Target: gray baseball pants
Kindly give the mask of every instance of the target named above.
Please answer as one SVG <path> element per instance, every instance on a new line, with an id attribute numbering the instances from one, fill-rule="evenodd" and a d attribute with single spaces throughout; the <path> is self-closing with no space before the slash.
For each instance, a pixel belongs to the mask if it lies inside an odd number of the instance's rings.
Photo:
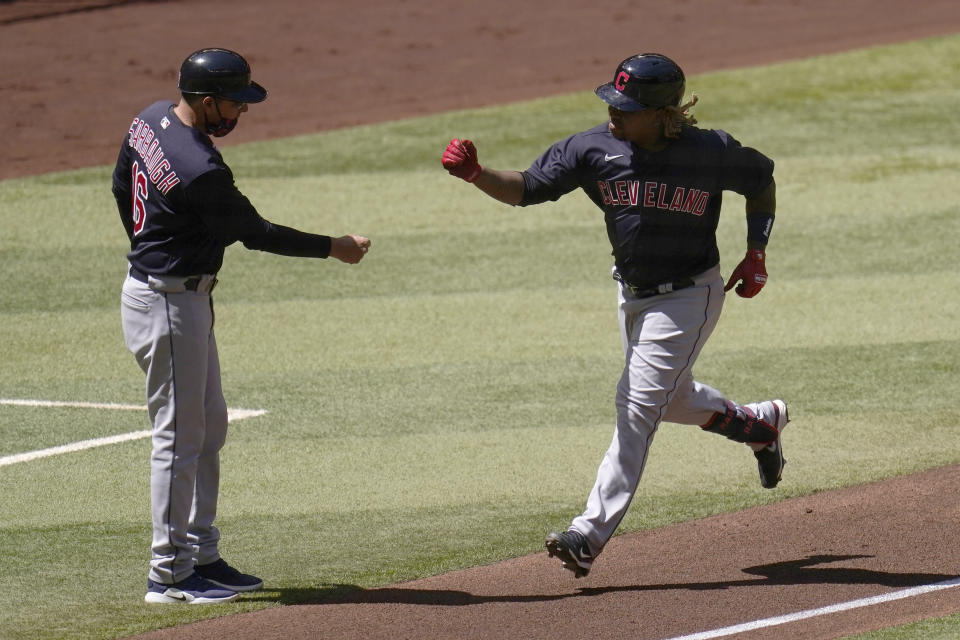
<path id="1" fill-rule="evenodd" d="M 574 519 L 571 526 L 586 537 L 594 554 L 599 553 L 618 527 L 631 502 L 643 472 L 654 435 L 662 421 L 694 425 L 706 424 L 716 412 L 725 411 L 725 397 L 718 391 L 693 379 L 692 369 L 701 350 L 719 320 L 724 300 L 723 283 L 718 266 L 694 277 L 694 286 L 669 293 L 638 299 L 622 284 L 619 288 L 618 303 L 621 334 L 625 357 L 625 366 L 617 388 L 616 399 L 617 421 L 613 440 L 599 467 L 595 484 L 589 495 L 584 513 Z"/>
<path id="2" fill-rule="evenodd" d="M 126 344 L 146 376 L 146 395 L 149 418 L 152 426 L 152 446 L 150 484 L 153 531 L 152 554 L 149 577 L 153 581 L 168 584 L 183 580 L 193 573 L 195 563 L 204 564 L 218 560 L 219 531 L 213 524 L 216 514 L 219 489 L 219 452 L 225 441 L 227 429 L 227 408 L 221 389 L 219 360 L 213 328 L 214 320 L 212 299 L 209 292 L 214 282 L 213 276 L 205 276 L 195 291 L 185 290 L 183 278 L 150 276 L 149 283 L 143 283 L 128 275 L 123 285 L 121 297 L 122 326 Z"/>

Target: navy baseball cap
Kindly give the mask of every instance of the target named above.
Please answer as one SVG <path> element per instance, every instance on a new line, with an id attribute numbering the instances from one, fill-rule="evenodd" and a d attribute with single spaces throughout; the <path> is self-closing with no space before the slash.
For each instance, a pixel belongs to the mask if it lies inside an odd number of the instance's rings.
<path id="1" fill-rule="evenodd" d="M 250 103 L 262 102 L 267 96 L 267 90 L 251 79 L 251 72 L 247 61 L 237 53 L 226 49 L 216 48 L 207 48 L 196 51 L 186 58 L 180 68 L 178 87 L 182 93 L 192 94 L 211 95 L 237 102 Z"/>
<path id="2" fill-rule="evenodd" d="M 613 81 L 597 87 L 595 94 L 608 104 L 622 111 L 640 111 L 645 109 L 679 105 L 685 89 L 685 77 L 680 67 L 668 57 L 655 53 L 644 53 L 627 58 L 618 65 Z"/>

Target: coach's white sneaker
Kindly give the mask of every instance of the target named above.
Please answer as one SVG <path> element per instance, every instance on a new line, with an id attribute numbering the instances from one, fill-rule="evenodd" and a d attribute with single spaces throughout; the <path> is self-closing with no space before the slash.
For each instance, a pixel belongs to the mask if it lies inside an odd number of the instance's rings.
<path id="1" fill-rule="evenodd" d="M 783 456 L 781 437 L 783 429 L 789 421 L 788 410 L 785 402 L 778 399 L 756 403 L 750 403 L 743 406 L 754 412 L 758 420 L 774 427 L 777 432 L 777 438 L 769 444 L 755 449 L 754 454 L 757 460 L 761 484 L 764 488 L 771 489 L 775 488 L 781 479 L 782 471 L 787 461 Z"/>
<path id="2" fill-rule="evenodd" d="M 158 583 L 148 579 L 148 590 L 144 598 L 146 603 L 169 604 L 185 603 L 192 604 L 210 604 L 228 602 L 238 598 L 238 593 L 228 589 L 222 588 L 203 578 L 194 572 L 187 578 L 176 583 L 170 584 Z"/>

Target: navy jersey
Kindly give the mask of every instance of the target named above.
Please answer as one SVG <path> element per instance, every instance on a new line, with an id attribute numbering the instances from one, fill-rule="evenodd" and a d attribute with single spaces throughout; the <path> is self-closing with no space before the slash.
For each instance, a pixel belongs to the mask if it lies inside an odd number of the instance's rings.
<path id="1" fill-rule="evenodd" d="M 692 276 L 720 263 L 715 234 L 721 209 L 722 191 L 730 190 L 748 197 L 757 195 L 771 183 L 774 162 L 754 149 L 745 147 L 724 131 L 684 127 L 679 137 L 661 151 L 648 151 L 612 136 L 606 123 L 555 143 L 523 173 L 525 187 L 521 207 L 555 199 L 580 187 L 603 212 L 617 272 L 631 285 L 646 288 Z"/>
<path id="2" fill-rule="evenodd" d="M 173 102 L 161 101 L 148 107 L 134 119 L 123 141 L 113 176 L 113 189 L 121 219 L 131 243 L 128 259 L 133 266 L 146 274 L 184 276 L 217 273 L 222 265 L 225 247 L 240 240 L 246 247 L 284 255 L 325 258 L 329 254 L 331 239 L 327 236 L 306 233 L 269 222 L 261 217 L 249 201 L 235 186 L 232 173 L 208 135 L 181 122 L 173 111 Z"/>

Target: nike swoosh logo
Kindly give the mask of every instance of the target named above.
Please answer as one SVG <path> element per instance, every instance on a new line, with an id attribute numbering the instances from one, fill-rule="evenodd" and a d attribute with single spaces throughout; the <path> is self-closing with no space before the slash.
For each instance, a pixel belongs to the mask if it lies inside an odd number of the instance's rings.
<path id="1" fill-rule="evenodd" d="M 604 159 L 608 162 L 617 158 L 623 157 L 623 154 L 614 155 L 606 154 L 605 155 Z"/>
<path id="2" fill-rule="evenodd" d="M 171 589 L 167 589 L 163 595 L 174 599 L 187 601 L 188 599 L 188 595 L 179 590 Z"/>

